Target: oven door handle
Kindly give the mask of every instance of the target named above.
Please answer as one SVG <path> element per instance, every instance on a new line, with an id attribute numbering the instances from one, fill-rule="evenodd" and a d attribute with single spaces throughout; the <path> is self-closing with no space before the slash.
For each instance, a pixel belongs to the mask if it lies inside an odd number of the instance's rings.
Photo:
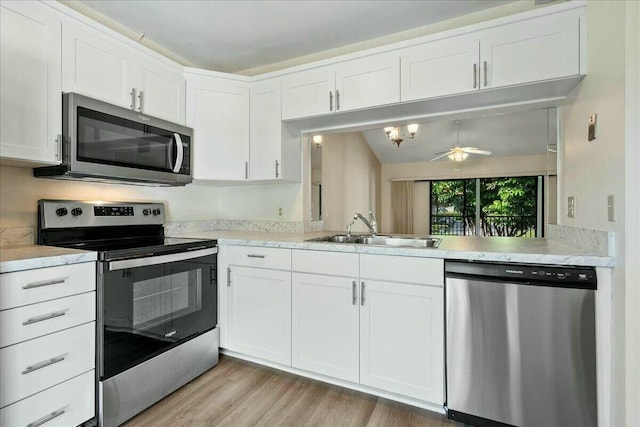
<path id="1" fill-rule="evenodd" d="M 198 258 L 219 253 L 218 252 L 218 247 L 203 249 L 186 252 L 140 258 L 117 261 L 112 261 L 107 263 L 109 271 L 113 271 L 161 264 Z"/>
<path id="2" fill-rule="evenodd" d="M 181 137 L 177 132 L 172 135 L 176 145 L 177 153 L 176 162 L 172 170 L 175 173 L 179 173 L 182 166 L 184 155 L 184 149 Z"/>

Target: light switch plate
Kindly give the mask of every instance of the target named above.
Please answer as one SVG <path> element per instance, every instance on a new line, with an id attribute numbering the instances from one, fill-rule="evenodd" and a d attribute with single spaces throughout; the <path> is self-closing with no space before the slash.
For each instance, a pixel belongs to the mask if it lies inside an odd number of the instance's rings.
<path id="1" fill-rule="evenodd" d="M 589 117 L 588 126 L 588 141 L 592 141 L 596 139 L 597 135 L 596 133 L 597 119 L 597 114 L 593 114 Z"/>
<path id="2" fill-rule="evenodd" d="M 614 195 L 608 195 L 607 199 L 608 219 L 609 222 L 615 222 L 615 206 Z"/>
<path id="3" fill-rule="evenodd" d="M 575 218 L 575 197 L 573 196 L 569 196 L 567 200 L 567 216 L 570 218 Z"/>

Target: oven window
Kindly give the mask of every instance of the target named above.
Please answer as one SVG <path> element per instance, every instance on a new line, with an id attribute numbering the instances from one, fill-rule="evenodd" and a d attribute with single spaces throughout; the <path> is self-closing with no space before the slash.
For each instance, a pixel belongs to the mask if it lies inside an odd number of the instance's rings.
<path id="1" fill-rule="evenodd" d="M 162 171 L 171 171 L 177 155 L 172 132 L 84 108 L 77 107 L 77 158 L 82 161 L 128 167 L 133 166 L 138 168 Z M 188 149 L 189 137 L 181 136 L 186 149 Z"/>
<path id="2" fill-rule="evenodd" d="M 216 254 L 204 257 L 160 265 L 145 266 L 104 272 L 102 290 L 102 317 L 100 324 L 102 335 L 102 356 L 100 360 L 100 374 L 103 379 L 113 376 L 173 347 L 183 341 L 213 328 L 217 323 Z"/>

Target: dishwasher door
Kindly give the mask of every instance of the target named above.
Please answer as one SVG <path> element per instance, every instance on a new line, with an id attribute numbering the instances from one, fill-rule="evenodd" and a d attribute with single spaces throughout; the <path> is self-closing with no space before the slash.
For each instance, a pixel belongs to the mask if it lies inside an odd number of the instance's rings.
<path id="1" fill-rule="evenodd" d="M 458 275 L 448 275 L 446 282 L 446 332 L 447 400 L 449 418 L 476 425 L 496 425 L 495 422 L 525 427 L 580 426 L 597 426 L 595 335 L 595 291 L 554 285 L 539 286 L 534 282 L 519 282 L 473 276 Z"/>

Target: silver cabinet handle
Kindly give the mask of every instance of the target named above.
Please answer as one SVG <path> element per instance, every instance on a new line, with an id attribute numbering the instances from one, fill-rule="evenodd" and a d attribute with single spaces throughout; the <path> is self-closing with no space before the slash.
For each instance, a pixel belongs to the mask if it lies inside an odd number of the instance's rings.
<path id="1" fill-rule="evenodd" d="M 68 310 L 67 308 L 66 310 L 62 310 L 42 315 L 30 318 L 23 322 L 22 324 L 26 326 L 32 324 L 51 319 L 59 317 L 64 316 Z"/>
<path id="2" fill-rule="evenodd" d="M 275 178 L 279 178 L 279 163 L 277 159 L 275 162 Z"/>
<path id="3" fill-rule="evenodd" d="M 331 91 L 329 91 L 329 111 L 333 111 L 333 92 Z"/>
<path id="4" fill-rule="evenodd" d="M 63 278 L 65 279 L 55 279 L 43 282 L 34 282 L 26 285 L 21 288 L 24 289 L 24 290 L 41 287 L 54 285 L 58 284 L 62 284 L 66 282 L 67 278 Z"/>
<path id="5" fill-rule="evenodd" d="M 174 331 L 169 332 L 164 335 L 165 337 L 169 338 L 176 334 L 177 332 L 177 330 L 172 330 Z"/>
<path id="6" fill-rule="evenodd" d="M 27 424 L 27 427 L 38 427 L 64 414 L 65 413 L 65 409 L 61 408 L 61 409 L 55 411 L 31 423 Z"/>
<path id="7" fill-rule="evenodd" d="M 356 280 L 352 281 L 352 305 L 356 305 L 357 301 L 357 293 L 356 289 L 357 285 Z"/>
<path id="8" fill-rule="evenodd" d="M 29 366 L 23 371 L 22 370 L 22 375 L 24 375 L 35 371 L 43 368 L 60 362 L 66 359 L 64 355 L 61 355 Z"/>
<path id="9" fill-rule="evenodd" d="M 245 179 L 248 179 L 248 162 L 245 162 Z"/>
<path id="10" fill-rule="evenodd" d="M 247 257 L 252 258 L 257 258 L 264 259 L 265 257 L 265 255 L 249 254 L 248 253 Z"/>
<path id="11" fill-rule="evenodd" d="M 484 69 L 484 86 L 486 87 L 488 83 L 487 78 L 487 61 L 484 61 L 483 67 Z"/>
<path id="12" fill-rule="evenodd" d="M 473 65 L 473 88 L 477 88 L 477 65 L 475 62 Z"/>
<path id="13" fill-rule="evenodd" d="M 55 142 L 56 144 L 56 152 L 55 156 L 56 158 L 61 160 L 62 158 L 62 136 L 63 135 L 59 134 L 57 135 L 56 136 Z"/>
<path id="14" fill-rule="evenodd" d="M 135 110 L 136 98 L 136 89 L 134 88 L 133 87 L 130 94 L 131 96 L 131 104 L 130 106 L 131 110 Z"/>
<path id="15" fill-rule="evenodd" d="M 336 111 L 340 110 L 340 95 L 338 90 L 336 88 Z"/>
<path id="16" fill-rule="evenodd" d="M 227 287 L 230 287 L 231 285 L 231 269 L 229 266 L 227 269 Z"/>
<path id="17" fill-rule="evenodd" d="M 138 95 L 138 111 L 141 112 L 143 111 L 143 91 L 140 91 Z"/>
<path id="18" fill-rule="evenodd" d="M 361 283 L 361 306 L 364 306 L 365 302 L 365 283 L 363 280 Z"/>

